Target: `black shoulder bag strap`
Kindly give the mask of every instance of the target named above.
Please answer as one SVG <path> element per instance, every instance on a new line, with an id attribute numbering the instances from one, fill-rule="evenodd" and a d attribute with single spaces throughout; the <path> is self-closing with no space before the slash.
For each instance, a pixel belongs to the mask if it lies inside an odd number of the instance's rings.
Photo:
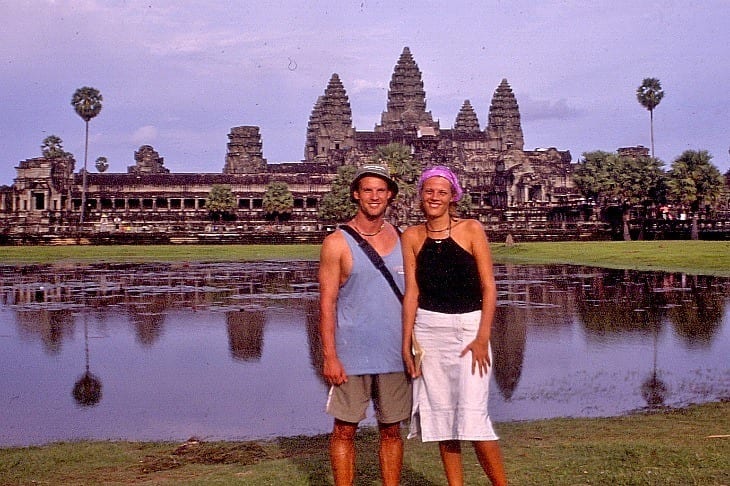
<path id="1" fill-rule="evenodd" d="M 375 266 L 383 275 L 388 282 L 393 291 L 402 304 L 403 299 L 403 295 L 400 289 L 397 285 L 392 275 L 382 258 L 372 246 L 353 228 L 348 225 L 341 225 L 339 228 L 346 232 L 355 239 L 359 246 Z M 400 237 L 400 232 L 397 227 L 396 230 Z"/>

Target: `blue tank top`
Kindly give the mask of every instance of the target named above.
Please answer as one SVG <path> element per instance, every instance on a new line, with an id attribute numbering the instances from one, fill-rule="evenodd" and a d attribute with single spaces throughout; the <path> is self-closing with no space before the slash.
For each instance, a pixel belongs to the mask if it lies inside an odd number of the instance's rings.
<path id="1" fill-rule="evenodd" d="M 401 304 L 381 272 L 377 269 L 351 236 L 342 231 L 352 254 L 352 269 L 348 278 L 339 290 L 337 305 L 337 318 L 336 341 L 337 353 L 348 375 L 357 375 L 385 373 L 403 371 L 403 363 L 401 353 L 402 342 Z M 403 263 L 400 240 L 398 240 L 394 248 L 389 254 L 382 257 L 400 289 L 404 289 Z"/>

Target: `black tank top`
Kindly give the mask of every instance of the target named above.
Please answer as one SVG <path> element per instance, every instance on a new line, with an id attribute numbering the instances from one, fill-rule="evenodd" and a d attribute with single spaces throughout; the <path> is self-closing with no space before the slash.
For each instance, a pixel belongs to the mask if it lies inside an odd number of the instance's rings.
<path id="1" fill-rule="evenodd" d="M 475 258 L 449 237 L 442 240 L 427 238 L 416 258 L 416 278 L 419 290 L 419 307 L 427 310 L 444 313 L 453 314 L 470 312 L 481 309 L 482 297 L 480 281 Z"/>

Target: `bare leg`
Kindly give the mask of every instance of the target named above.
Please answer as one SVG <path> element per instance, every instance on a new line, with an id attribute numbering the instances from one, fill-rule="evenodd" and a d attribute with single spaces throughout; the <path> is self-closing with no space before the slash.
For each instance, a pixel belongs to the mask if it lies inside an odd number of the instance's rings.
<path id="1" fill-rule="evenodd" d="M 401 434 L 399 422 L 392 424 L 379 424 L 380 439 L 379 456 L 382 480 L 384 486 L 397 486 L 400 482 L 401 473 L 403 458 L 403 442 Z"/>
<path id="2" fill-rule="evenodd" d="M 461 450 L 461 443 L 457 440 L 439 441 L 439 449 L 447 480 L 449 486 L 461 486 L 464 484 L 462 467 Z"/>
<path id="3" fill-rule="evenodd" d="M 358 425 L 359 424 L 346 422 L 335 419 L 333 430 L 330 439 L 330 457 L 335 486 L 350 486 L 354 483 L 355 469 L 355 447 L 354 440 Z"/>
<path id="4" fill-rule="evenodd" d="M 474 441 L 473 445 L 479 462 L 485 472 L 493 485 L 498 486 L 502 486 L 507 485 L 507 481 L 501 452 L 498 441 L 495 440 L 491 441 Z"/>

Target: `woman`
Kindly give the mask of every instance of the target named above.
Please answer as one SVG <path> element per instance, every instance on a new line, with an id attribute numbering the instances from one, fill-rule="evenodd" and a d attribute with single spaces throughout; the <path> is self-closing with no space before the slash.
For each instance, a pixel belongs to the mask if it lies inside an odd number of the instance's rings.
<path id="1" fill-rule="evenodd" d="M 437 441 L 449 485 L 462 485 L 461 440 L 472 441 L 479 462 L 494 486 L 507 484 L 500 448 L 487 411 L 488 389 L 492 366 L 489 339 L 496 303 L 496 290 L 489 247 L 483 226 L 477 220 L 457 218 L 454 206 L 463 193 L 455 175 L 448 167 L 436 166 L 424 171 L 417 186 L 426 223 L 408 228 L 402 236 L 406 288 L 403 306 L 403 357 L 409 374 L 413 379 L 413 405 L 409 438 L 420 434 L 423 441 Z M 424 351 L 420 368 L 416 367 L 412 350 L 418 347 Z"/>

